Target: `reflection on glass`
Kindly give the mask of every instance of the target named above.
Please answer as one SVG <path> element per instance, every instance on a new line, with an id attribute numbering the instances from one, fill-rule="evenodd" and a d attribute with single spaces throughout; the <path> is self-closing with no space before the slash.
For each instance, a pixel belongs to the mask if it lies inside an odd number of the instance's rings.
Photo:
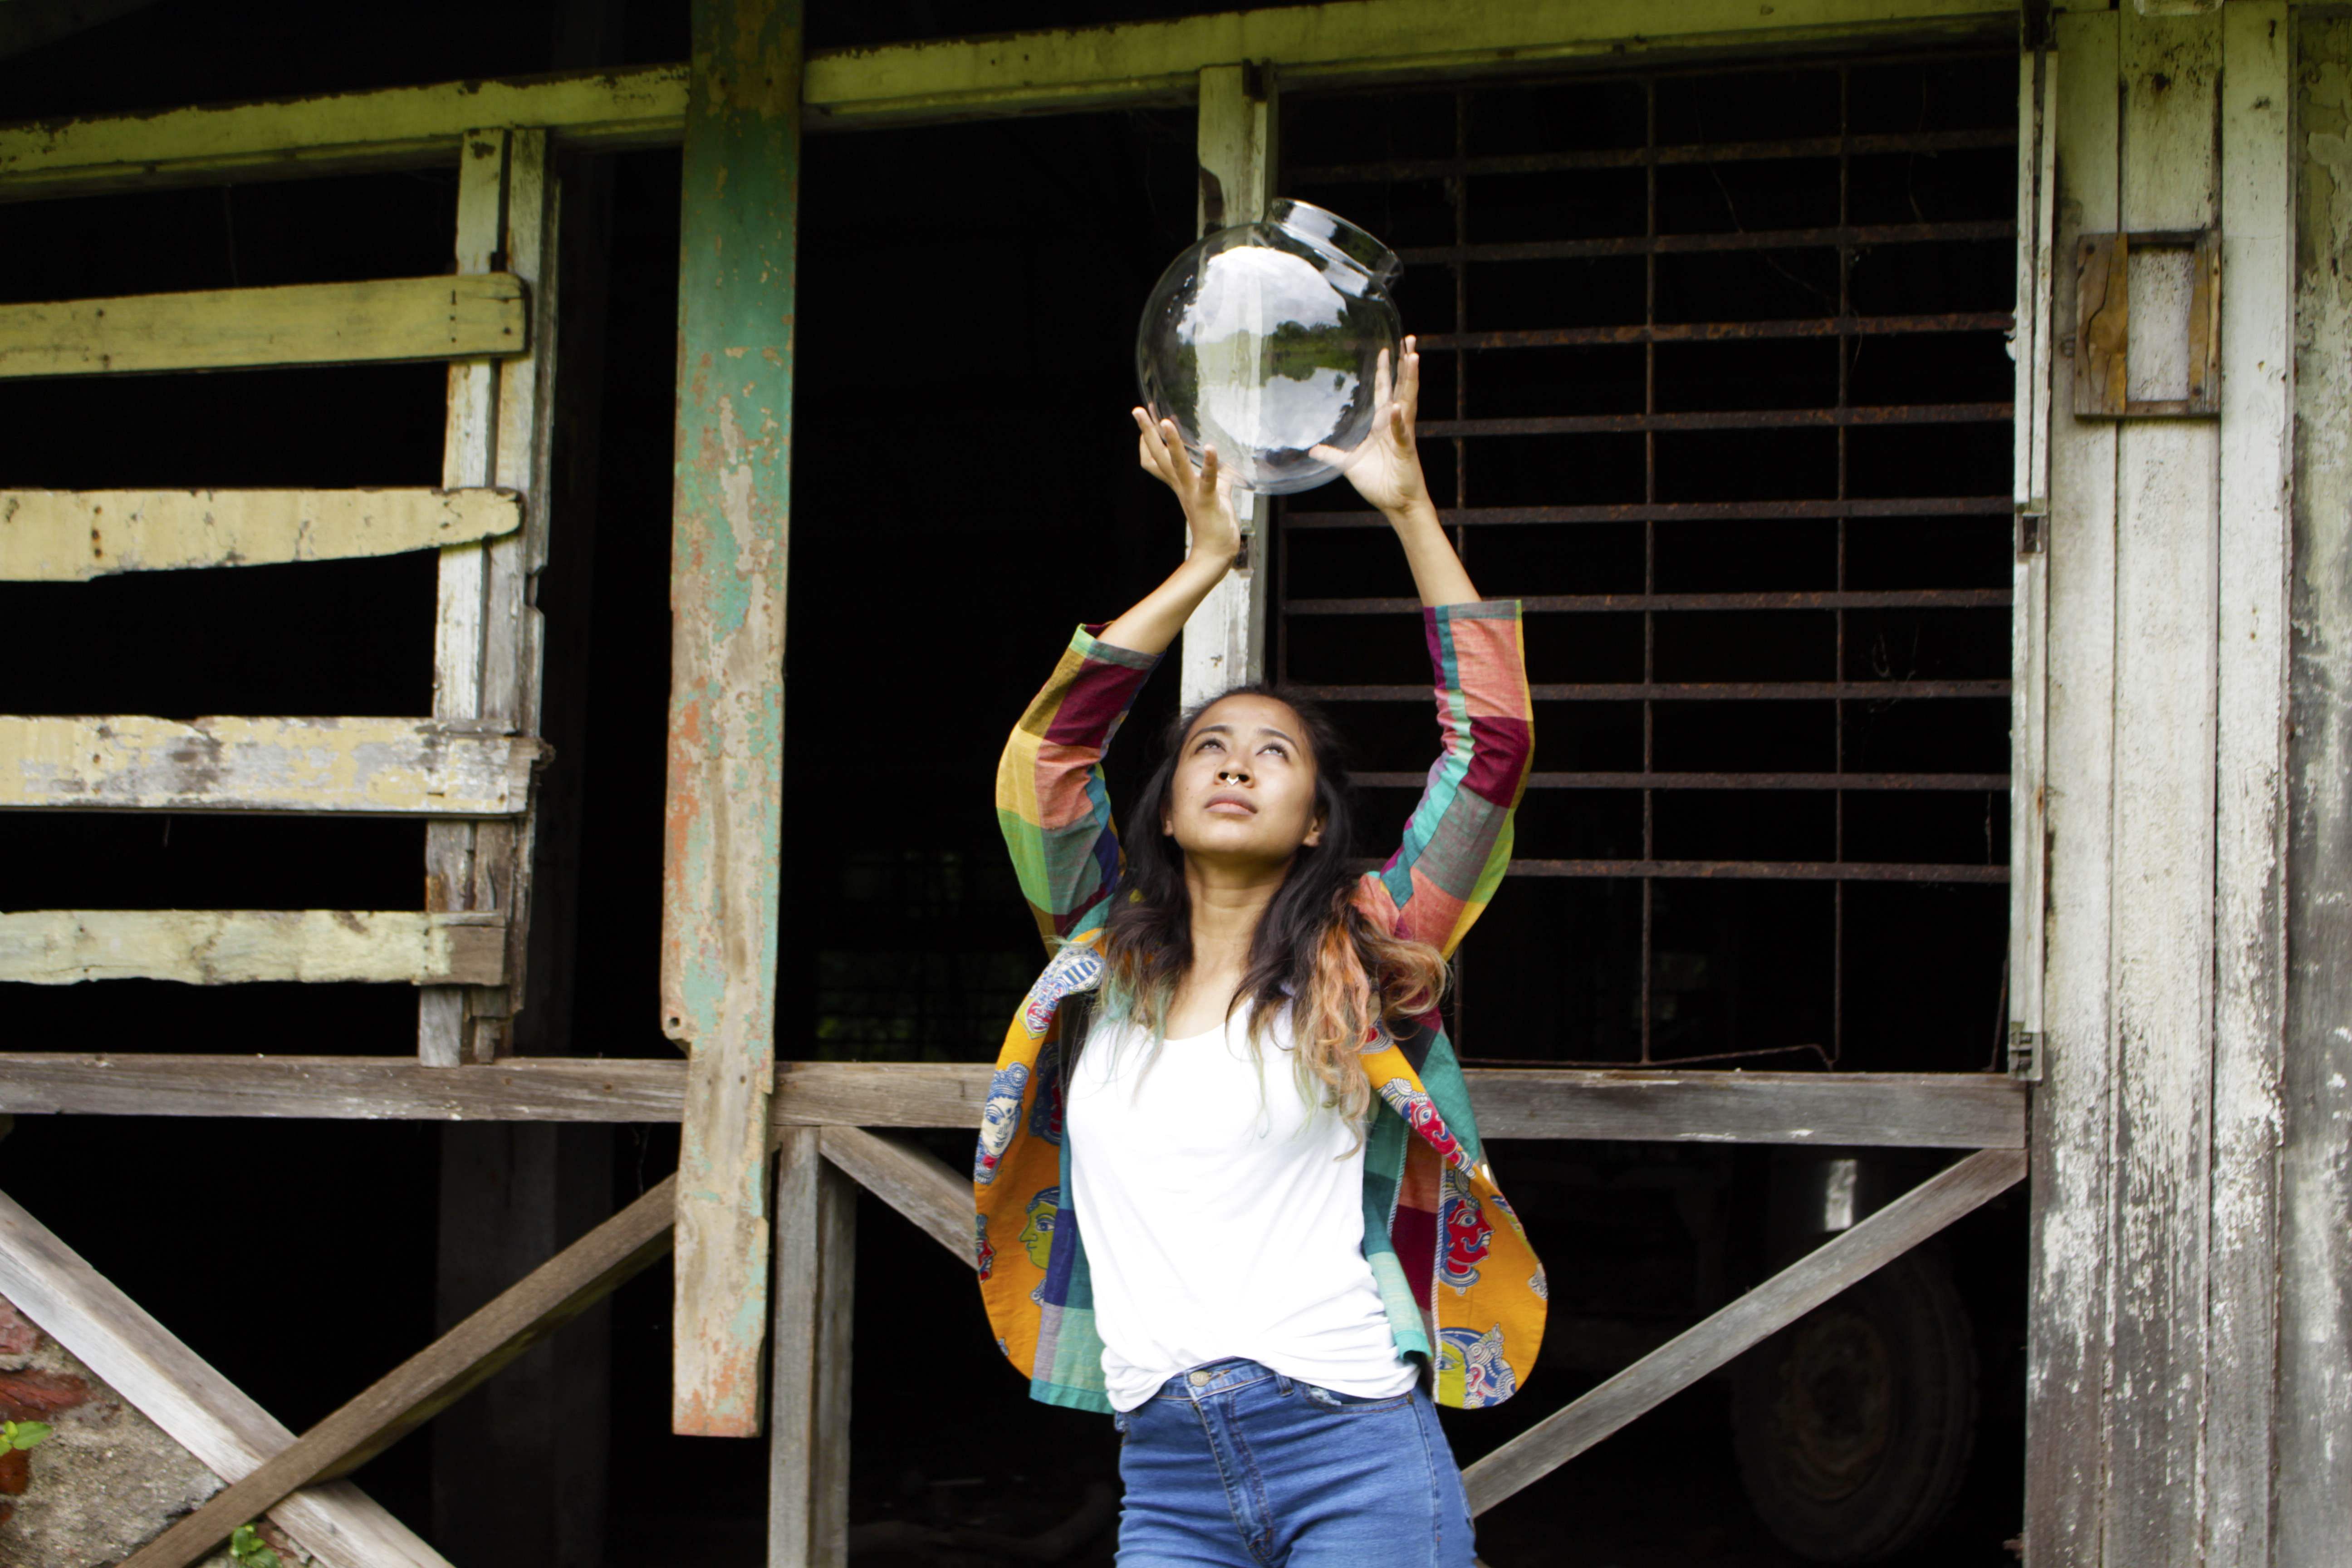
<path id="1" fill-rule="evenodd" d="M 1195 462 L 1205 444 L 1215 446 L 1226 475 L 1241 489 L 1261 494 L 1294 493 L 1324 483 L 1340 472 L 1370 429 L 1377 356 L 1398 350 L 1401 324 L 1387 290 L 1402 269 L 1394 255 L 1363 230 L 1309 203 L 1274 201 L 1265 220 L 1216 230 L 1180 256 L 1155 286 L 1138 329 L 1137 364 L 1142 400 L 1156 416 L 1172 419 Z"/>

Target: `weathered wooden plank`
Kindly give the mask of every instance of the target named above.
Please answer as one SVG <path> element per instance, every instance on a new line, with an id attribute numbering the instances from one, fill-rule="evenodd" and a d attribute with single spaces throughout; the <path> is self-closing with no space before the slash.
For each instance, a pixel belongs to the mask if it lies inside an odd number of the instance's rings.
<path id="1" fill-rule="evenodd" d="M 2279 1318 L 2273 1562 L 2280 1565 L 2339 1561 L 2352 1539 L 2352 1443 L 2346 1440 L 2346 1412 L 2352 1409 L 2352 283 L 2341 263 L 2352 251 L 2352 16 L 2297 9 L 2292 156 L 2296 187 L 2291 600 L 2291 684 L 2287 748 L 2291 804 L 2286 851 L 2288 974 L 2278 1204 Z"/>
<path id="2" fill-rule="evenodd" d="M 781 879 L 784 644 L 803 46 L 801 0 L 694 0 L 694 68 L 684 150 L 677 402 L 671 580 L 672 637 L 661 984 L 664 1032 L 689 1050 L 675 1311 L 673 1424 L 678 1433 L 750 1436 L 761 1430 L 760 1371 L 770 1268 L 767 1181 Z"/>
<path id="3" fill-rule="evenodd" d="M 520 811 L 541 749 L 537 742 L 481 727 L 398 718 L 206 718 L 186 722 L 150 717 L 0 717 L 0 809 L 39 808 L 325 813 L 388 816 L 496 816 Z"/>
<path id="4" fill-rule="evenodd" d="M 841 1568 L 846 1562 L 856 1206 L 854 1183 L 823 1156 L 820 1146 L 837 1131 L 792 1127 L 780 1132 L 775 1196 L 777 1285 L 773 1308 L 767 1564 L 772 1568 Z"/>
<path id="5" fill-rule="evenodd" d="M 2219 431 L 2209 422 L 2129 420 L 2118 436 L 2112 964 L 2116 1058 L 2111 1210 L 2113 1363 L 2107 1394 L 2109 1495 L 2129 1504 L 2106 1510 L 2105 1561 L 2141 1568 L 2192 1568 L 2202 1552 L 2201 1459 L 2210 1247 L 2214 991 Z M 2204 229 L 2216 218 L 2221 15 L 2149 16 L 2121 8 L 2121 228 Z"/>
<path id="6" fill-rule="evenodd" d="M 539 612 L 530 604 L 529 576 L 545 551 L 547 427 L 556 337 L 551 255 L 553 210 L 546 132 L 539 131 L 487 131 L 469 133 L 459 181 L 455 263 L 461 277 L 504 266 L 528 289 L 534 314 L 528 358 L 457 360 L 449 366 L 443 483 L 495 484 L 525 496 L 530 531 L 442 551 L 436 619 L 435 717 L 494 722 L 528 734 L 536 729 L 541 642 Z M 527 804 L 520 823 L 433 824 L 426 831 L 426 901 L 428 909 L 503 912 L 509 917 L 510 975 L 519 984 L 528 934 L 530 815 Z M 494 1059 L 504 1048 L 516 1005 L 512 984 L 499 988 L 436 989 L 419 997 L 419 1058 L 438 1065 Z"/>
<path id="7" fill-rule="evenodd" d="M 2047 759 L 2049 522 L 2049 442 L 2053 387 L 2055 112 L 2059 71 L 2048 49 L 2035 48 L 2021 56 L 2015 412 L 2012 498 L 2017 518 L 2011 598 L 2011 751 L 2010 804 L 2010 936 L 2007 978 L 2012 1070 L 2039 1080 L 2038 1049 L 2046 1029 L 2042 996 L 2047 912 Z"/>
<path id="8" fill-rule="evenodd" d="M 2027 1556 L 2040 1568 L 2096 1568 L 2105 1496 L 2109 1105 L 2113 1052 L 2109 993 L 2115 635 L 2116 423 L 2075 419 L 2063 396 L 2052 412 L 2047 726 L 2050 908 L 2064 913 L 2048 926 L 2043 984 L 2044 1078 L 2033 1099 L 2025 1532 Z M 2078 234 L 2117 227 L 2118 98 L 2117 21 L 2114 13 L 2065 13 L 2056 17 L 2058 254 L 2070 258 Z M 2075 320 L 2074 268 L 2058 268 L 2053 318 Z"/>
<path id="9" fill-rule="evenodd" d="M 673 1175 L 583 1237 L 188 1515 L 123 1562 L 122 1568 L 189 1568 L 226 1540 L 232 1530 L 304 1486 L 349 1474 L 666 1254 L 671 1244 L 677 1180 Z"/>
<path id="10" fill-rule="evenodd" d="M 0 581 L 84 581 L 121 573 L 251 565 L 387 555 L 510 534 L 521 527 L 521 507 L 514 493 L 494 489 L 365 489 L 341 490 L 0 490 Z"/>
<path id="11" fill-rule="evenodd" d="M 63 984 L 106 979 L 152 979 L 203 985 L 273 981 L 491 984 L 504 974 L 507 933 L 500 918 L 401 911 L 253 910 L 44 910 L 0 914 L 0 982 Z"/>
<path id="12" fill-rule="evenodd" d="M 606 1058 L 517 1058 L 467 1073 L 441 1075 L 406 1058 L 106 1054 L 36 1051 L 0 1053 L 0 1112 L 624 1121 L 678 1121 L 687 1069 L 676 1061 Z M 1996 1075 L 1878 1075 L 1472 1069 L 1465 1074 L 1485 1134 L 1503 1138 L 1967 1148 L 2024 1146 L 2025 1089 Z M 775 1127 L 977 1128 L 990 1076 L 985 1065 L 800 1063 L 779 1065 L 771 1106 Z"/>
<path id="13" fill-rule="evenodd" d="M 686 68 L 680 63 L 513 79 L 462 81 L 312 96 L 277 101 L 199 106 L 152 112 L 55 119 L 0 127 L 0 199 L 25 199 L 182 182 L 297 177 L 383 168 L 457 163 L 466 133 L 483 126 L 548 127 L 569 144 L 602 148 L 675 143 L 683 122 Z"/>
<path id="14" fill-rule="evenodd" d="M 975 1267 L 974 1206 L 971 1184 L 926 1151 L 897 1140 L 882 1138 L 857 1127 L 831 1126 L 822 1129 L 822 1149 L 825 1158 L 971 1267 Z"/>
<path id="15" fill-rule="evenodd" d="M 2286 810 L 2289 375 L 2293 314 L 2289 127 L 2291 24 L 2284 0 L 2240 0 L 2222 14 L 2221 219 L 2224 237 L 2221 395 L 2217 780 L 2216 973 L 2212 1122 L 2212 1239 L 2206 1315 L 2205 1568 L 2269 1568 L 2278 1298 L 2276 1183 L 2284 1001 Z"/>
<path id="16" fill-rule="evenodd" d="M 1342 0 L 1334 3 L 823 53 L 811 58 L 806 98 L 811 128 L 1008 114 L 1080 111 L 1190 99 L 1201 68 L 1242 60 L 1276 62 L 1293 84 L 1333 85 L 1402 76 L 1419 79 L 1485 69 L 1729 47 L 1820 46 L 1866 37 L 2015 37 L 2015 10 L 1979 0 L 1780 0 L 1769 13 L 1748 0 L 1688 0 L 1665 7 L 1641 0 L 1455 0 L 1439 6 L 1411 0 Z"/>
<path id="17" fill-rule="evenodd" d="M 2021 1151 L 1987 1150 L 1969 1155 L 1752 1289 L 1467 1468 L 1463 1476 L 1473 1514 L 1482 1513 L 1562 1465 L 1643 1414 L 2012 1186 L 2026 1174 L 2027 1157 Z"/>
<path id="18" fill-rule="evenodd" d="M 93 1371 L 110 1388 L 225 1480 L 241 1479 L 293 1442 L 295 1435 L 180 1341 L 12 1199 L 0 1194 L 0 1293 Z M 450 1568 L 446 1560 L 351 1481 L 341 1479 L 297 1490 L 269 1509 L 270 1517 L 324 1568 Z"/>
<path id="19" fill-rule="evenodd" d="M 1486 0 L 1433 7 L 1423 0 L 1349 0 L 1238 14 L 820 52 L 811 57 L 804 95 L 812 130 L 1189 101 L 1202 68 L 1242 60 L 1277 60 L 1297 79 L 1328 83 L 1524 67 L 1527 62 L 1742 46 L 1822 46 L 1857 38 L 2013 37 L 2016 7 L 1991 0 L 1779 0 L 1770 12 L 1734 0 L 1696 0 L 1665 8 L 1632 0 Z M 455 163 L 466 133 L 481 126 L 544 126 L 566 145 L 608 148 L 677 143 L 686 122 L 687 67 L 661 65 L 532 78 L 455 82 L 272 101 L 43 121 L 0 127 L 0 201 L 183 182 L 265 178 Z"/>
<path id="20" fill-rule="evenodd" d="M 520 353 L 527 348 L 527 314 L 521 284 L 510 275 L 496 273 L 478 278 L 430 277 L 0 305 L 0 379 L 444 359 L 465 355 Z"/>
<path id="21" fill-rule="evenodd" d="M 1259 219 L 1271 198 L 1277 165 L 1278 98 L 1275 66 L 1235 64 L 1207 66 L 1198 73 L 1197 153 L 1199 162 L 1197 226 L 1199 233 Z M 1218 583 L 1185 623 L 1180 648 L 1180 703 L 1188 710 L 1235 686 L 1258 679 L 1263 672 L 1265 640 L 1267 537 L 1272 508 L 1258 497 L 1236 489 L 1232 498 L 1244 544 L 1233 570 Z"/>

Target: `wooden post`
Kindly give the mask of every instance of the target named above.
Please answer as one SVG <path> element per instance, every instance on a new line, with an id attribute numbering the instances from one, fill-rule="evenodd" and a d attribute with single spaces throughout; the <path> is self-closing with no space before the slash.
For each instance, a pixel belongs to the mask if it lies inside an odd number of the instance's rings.
<path id="1" fill-rule="evenodd" d="M 541 643 L 538 613 L 530 602 L 530 576 L 545 562 L 548 544 L 545 419 L 554 360 L 553 216 L 544 131 L 488 131 L 467 135 L 460 160 L 457 256 L 459 274 L 509 269 L 531 290 L 532 330 L 528 358 L 457 360 L 450 363 L 444 487 L 499 484 L 524 494 L 524 527 L 519 534 L 442 552 L 436 637 L 435 718 L 491 723 L 511 732 L 530 733 L 537 722 Z M 420 995 L 419 1059 L 444 1067 L 500 1055 L 524 974 L 531 824 L 527 811 L 523 822 L 434 824 L 427 827 L 425 904 L 428 910 L 509 911 L 509 983 L 499 988 L 429 987 Z"/>
<path id="2" fill-rule="evenodd" d="M 1276 177 L 1278 110 L 1273 65 L 1265 63 L 1210 66 L 1199 70 L 1198 159 L 1200 233 L 1263 217 Z M 1258 679 L 1264 674 L 1266 606 L 1266 533 L 1271 525 L 1271 499 L 1236 490 L 1233 499 L 1244 535 L 1244 550 L 1234 570 L 1220 582 L 1186 623 L 1180 653 L 1180 701 L 1188 709 L 1232 687 Z"/>
<path id="3" fill-rule="evenodd" d="M 802 50 L 800 0 L 694 0 L 692 69 L 684 153 L 672 588 L 673 634 L 666 835 L 662 986 L 664 1029 L 691 1058 L 682 1137 L 672 1423 L 681 1434 L 751 1436 L 761 1430 L 760 1362 L 767 1310 L 769 1241 L 765 1168 L 773 1068 L 782 823 L 782 679 Z"/>
<path id="4" fill-rule="evenodd" d="M 2278 1199 L 2280 1304 L 2273 1561 L 2280 1564 L 2339 1561 L 2352 1539 L 2352 1444 L 2345 1435 L 2352 1392 L 2352 1042 L 2344 1026 L 2352 1016 L 2352 600 L 2345 587 L 2352 579 L 2352 284 L 2340 267 L 2352 247 L 2352 18 L 2305 14 L 2296 16 L 2293 163 L 2297 181 L 2294 362 L 2293 638 L 2288 761 L 2293 799 L 2286 853 L 2288 982 L 2283 1092 L 2283 1147 Z"/>
<path id="5" fill-rule="evenodd" d="M 856 1184 L 823 1155 L 827 1129 L 795 1127 L 780 1131 L 775 1205 L 777 1236 L 772 1401 L 770 1465 L 768 1568 L 842 1568 L 846 1562 L 852 1332 L 856 1254 Z"/>

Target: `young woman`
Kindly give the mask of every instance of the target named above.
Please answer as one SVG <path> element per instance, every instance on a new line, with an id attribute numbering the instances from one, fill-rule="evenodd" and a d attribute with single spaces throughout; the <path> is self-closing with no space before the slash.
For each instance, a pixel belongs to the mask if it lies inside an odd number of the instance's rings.
<path id="1" fill-rule="evenodd" d="M 1140 462 L 1181 500 L 1193 542 L 1168 581 L 1108 626 L 1082 628 L 1010 739 L 998 773 L 998 810 L 1020 879 L 1053 957 L 1010 1028 L 986 1103 L 975 1169 L 980 1279 L 999 1343 L 1045 1402 L 1114 1413 L 1122 1438 L 1121 1568 L 1211 1564 L 1244 1568 L 1466 1568 L 1474 1555 L 1465 1492 L 1431 1403 L 1470 1408 L 1507 1399 L 1527 1374 L 1543 1329 L 1543 1272 L 1482 1158 L 1465 1085 L 1437 1011 L 1446 960 L 1504 874 L 1531 743 L 1517 605 L 1480 600 L 1439 525 L 1412 444 L 1419 363 L 1408 338 L 1391 399 L 1383 363 L 1376 430 L 1347 476 L 1393 527 L 1423 602 L 1444 749 L 1397 851 L 1379 872 L 1349 873 L 1351 806 L 1332 727 L 1312 705 L 1262 686 L 1235 689 L 1183 716 L 1129 818 L 1134 837 L 1122 855 L 1098 763 L 1136 690 L 1239 551 L 1238 529 L 1212 450 L 1195 472 L 1175 437 L 1137 410 Z"/>

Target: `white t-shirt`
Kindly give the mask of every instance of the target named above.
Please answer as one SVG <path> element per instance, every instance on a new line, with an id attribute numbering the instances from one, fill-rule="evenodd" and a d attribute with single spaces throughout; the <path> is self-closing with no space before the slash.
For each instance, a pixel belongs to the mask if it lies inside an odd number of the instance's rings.
<path id="1" fill-rule="evenodd" d="M 1153 1046 L 1148 1032 L 1103 1018 L 1095 1023 L 1067 1091 L 1065 1131 L 1071 1142 L 1073 1200 L 1085 1244 L 1109 1400 L 1122 1413 L 1141 1405 L 1169 1376 L 1224 1357 L 1245 1357 L 1299 1380 L 1362 1397 L 1388 1397 L 1411 1388 L 1418 1371 L 1400 1357 L 1362 1244 L 1364 1155 L 1360 1142 L 1336 1112 L 1312 1107 L 1297 1087 L 1287 1014 L 1264 1030 L 1262 1071 L 1248 1041 L 1245 1008 L 1217 1031 Z"/>

